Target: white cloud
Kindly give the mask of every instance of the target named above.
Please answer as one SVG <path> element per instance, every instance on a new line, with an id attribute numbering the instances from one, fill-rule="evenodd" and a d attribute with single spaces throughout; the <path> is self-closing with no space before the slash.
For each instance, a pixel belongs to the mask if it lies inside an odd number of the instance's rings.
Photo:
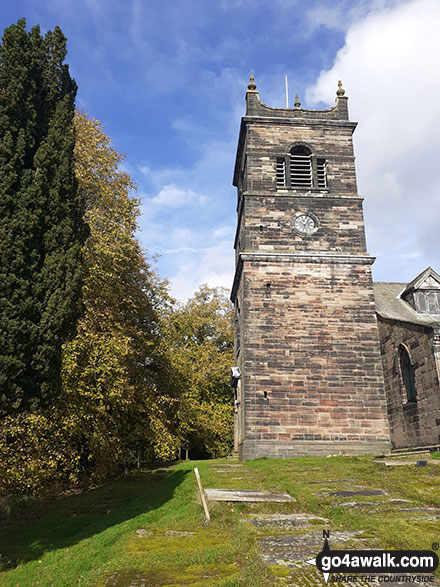
<path id="1" fill-rule="evenodd" d="M 168 184 L 163 187 L 157 195 L 149 199 L 149 204 L 155 207 L 159 207 L 178 208 L 191 203 L 195 203 L 202 204 L 206 202 L 206 196 L 197 193 L 189 189 L 182 189 L 172 184 Z"/>
<path id="2" fill-rule="evenodd" d="M 351 24 L 360 20 L 369 14 L 391 8 L 408 0 L 358 0 L 354 3 L 353 0 L 339 0 L 332 3 L 318 2 L 310 7 L 305 14 L 306 34 L 310 35 L 321 27 L 338 31 L 346 31 Z"/>
<path id="3" fill-rule="evenodd" d="M 185 246 L 186 247 L 181 247 L 169 249 L 162 249 L 160 252 L 161 255 L 169 254 L 173 254 L 173 255 L 181 253 L 188 253 L 186 252 L 196 253 L 207 250 L 206 248 L 197 248 Z"/>
<path id="4" fill-rule="evenodd" d="M 204 125 L 194 116 L 174 120 L 173 129 L 182 134 L 182 139 L 195 156 L 190 166 L 158 167 L 149 161 L 139 168 L 140 173 L 139 182 L 141 186 L 142 214 L 139 220 L 139 236 L 141 243 L 153 253 L 159 253 L 157 265 L 161 274 L 169 279 L 173 296 L 182 300 L 191 297 L 195 290 L 203 283 L 213 286 L 231 287 L 233 277 L 234 261 L 233 243 L 235 230 L 236 194 L 231 184 L 240 114 L 237 104 L 238 100 L 233 100 L 231 108 L 223 109 L 220 138 L 217 125 L 213 132 L 212 127 Z M 223 79 L 233 79 L 235 74 L 229 69 L 217 76 Z M 217 83 L 215 76 L 206 72 L 210 85 Z M 243 90 L 241 90 L 240 103 L 243 111 Z"/>
<path id="5" fill-rule="evenodd" d="M 338 79 L 342 79 L 348 95 L 351 119 L 360 121 L 354 136 L 360 193 L 365 197 L 366 227 L 370 253 L 378 255 L 375 272 L 377 279 L 408 280 L 429 264 L 440 269 L 440 241 L 438 234 L 440 223 L 440 180 L 437 172 L 440 147 L 440 120 L 438 116 L 438 97 L 440 93 L 440 78 L 437 74 L 440 51 L 440 3 L 436 0 L 414 0 L 372 12 L 347 30 L 344 47 L 337 53 L 332 69 L 321 73 L 316 83 L 308 92 L 308 101 L 320 107 L 333 101 Z"/>
<path id="6" fill-rule="evenodd" d="M 229 225 L 220 226 L 213 230 L 213 234 L 214 238 L 218 239 L 220 238 L 224 239 L 225 238 L 229 238 L 232 244 L 235 232 L 235 227 L 231 224 Z"/>
<path id="7" fill-rule="evenodd" d="M 211 287 L 216 287 L 220 286 L 230 290 L 232 283 L 234 271 L 234 257 L 230 239 L 228 239 L 197 253 L 189 255 L 184 262 L 182 262 L 177 273 L 170 280 L 171 294 L 176 298 L 183 301 L 187 300 L 201 284 L 206 283 Z"/>

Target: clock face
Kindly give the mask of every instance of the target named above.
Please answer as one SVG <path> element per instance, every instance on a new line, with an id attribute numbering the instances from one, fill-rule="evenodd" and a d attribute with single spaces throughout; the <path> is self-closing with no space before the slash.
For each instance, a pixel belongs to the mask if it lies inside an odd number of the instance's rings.
<path id="1" fill-rule="evenodd" d="M 307 214 L 301 214 L 295 217 L 294 226 L 297 231 L 306 234 L 310 234 L 314 232 L 317 226 L 316 222 L 312 217 Z"/>

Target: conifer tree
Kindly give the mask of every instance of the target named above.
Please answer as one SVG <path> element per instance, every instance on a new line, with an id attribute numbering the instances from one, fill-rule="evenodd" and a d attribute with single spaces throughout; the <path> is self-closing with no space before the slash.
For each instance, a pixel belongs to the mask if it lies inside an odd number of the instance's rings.
<path id="1" fill-rule="evenodd" d="M 60 391 L 61 345 L 72 336 L 76 320 L 81 284 L 81 249 L 85 236 L 85 226 L 74 173 L 73 151 L 75 140 L 73 122 L 76 85 L 63 61 L 66 54 L 66 39 L 58 27 L 42 37 L 38 25 L 27 33 L 24 18 L 5 30 L 0 48 L 0 364 L 0 414 L 30 409 L 49 403 Z"/>

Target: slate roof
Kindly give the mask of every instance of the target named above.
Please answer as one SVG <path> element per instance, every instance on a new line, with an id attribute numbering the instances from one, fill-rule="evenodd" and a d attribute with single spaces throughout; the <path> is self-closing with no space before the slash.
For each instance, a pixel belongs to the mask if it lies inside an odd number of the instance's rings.
<path id="1" fill-rule="evenodd" d="M 381 317 L 404 322 L 427 326 L 440 326 L 440 315 L 436 314 L 423 314 L 415 311 L 411 305 L 399 296 L 407 289 L 408 284 L 397 282 L 376 282 L 373 284 L 376 307 L 376 311 Z"/>

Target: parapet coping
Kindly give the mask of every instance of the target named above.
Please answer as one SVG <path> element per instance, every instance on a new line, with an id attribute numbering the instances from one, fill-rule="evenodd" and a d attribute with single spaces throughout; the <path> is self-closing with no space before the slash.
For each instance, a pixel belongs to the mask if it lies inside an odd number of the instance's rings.
<path id="1" fill-rule="evenodd" d="M 322 253 L 312 253 L 308 252 L 300 253 L 292 253 L 248 252 L 238 252 L 237 261 L 233 284 L 231 291 L 230 299 L 234 303 L 241 276 L 243 265 L 243 261 L 250 260 L 259 259 L 263 261 L 269 261 L 273 259 L 280 261 L 294 261 L 319 263 L 334 262 L 344 264 L 365 264 L 372 265 L 377 258 L 369 255 L 357 255 L 330 253 L 320 252 Z"/>
<path id="2" fill-rule="evenodd" d="M 284 116 L 282 117 L 272 116 L 250 115 L 248 114 L 242 117 L 242 122 L 247 123 L 282 124 L 280 125 L 286 124 L 291 125 L 293 122 L 296 125 L 314 125 L 318 124 L 322 126 L 348 127 L 354 130 L 358 124 L 357 122 L 343 119 L 330 119 L 314 118 L 312 114 L 331 112 L 331 110 L 324 111 L 322 110 L 302 110 L 301 113 L 310 114 L 310 117 L 305 117 L 300 118 L 294 115 L 295 111 L 292 109 L 292 116 Z M 285 112 L 285 109 L 273 109 L 281 112 Z"/>
<path id="3" fill-rule="evenodd" d="M 237 254 L 244 259 L 247 257 L 271 257 L 288 259 L 291 258 L 295 260 L 301 259 L 304 260 L 313 260 L 324 261 L 333 260 L 345 262 L 366 263 L 372 264 L 376 258 L 369 255 L 356 255 L 320 252 L 321 253 L 313 253 L 309 252 L 299 253 L 294 253 L 258 252 L 248 252 L 244 251 Z"/>

